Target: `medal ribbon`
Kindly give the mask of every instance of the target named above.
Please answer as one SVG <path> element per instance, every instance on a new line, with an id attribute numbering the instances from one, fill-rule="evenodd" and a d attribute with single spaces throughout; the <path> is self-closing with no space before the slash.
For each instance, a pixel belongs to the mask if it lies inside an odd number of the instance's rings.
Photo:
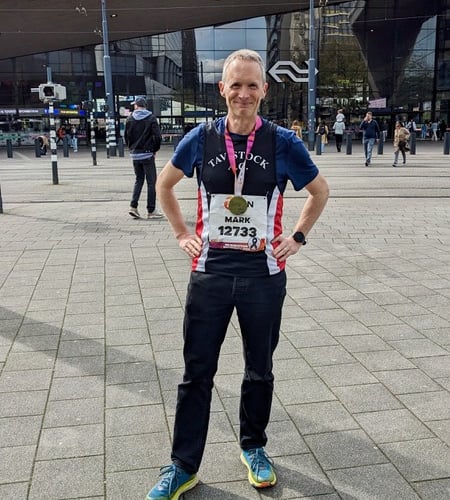
<path id="1" fill-rule="evenodd" d="M 251 151 L 254 143 L 256 132 L 262 125 L 262 120 L 258 115 L 255 124 L 247 140 L 246 151 L 244 161 L 236 176 L 237 168 L 234 145 L 227 127 L 227 121 L 225 121 L 225 142 L 227 154 L 231 169 L 235 176 L 235 195 L 241 196 L 243 188 L 245 173 L 245 169 L 247 158 Z"/>

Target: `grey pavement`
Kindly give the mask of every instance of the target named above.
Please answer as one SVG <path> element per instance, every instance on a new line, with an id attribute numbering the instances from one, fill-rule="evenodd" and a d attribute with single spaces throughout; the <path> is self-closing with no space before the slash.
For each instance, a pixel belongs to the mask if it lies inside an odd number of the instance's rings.
<path id="1" fill-rule="evenodd" d="M 267 448 L 276 465 L 280 483 L 273 490 L 257 491 L 248 484 L 238 448 L 238 402 L 243 365 L 237 320 L 233 317 L 223 349 L 214 391 L 210 430 L 198 487 L 184 496 L 186 500 L 320 499 L 439 500 L 450 499 L 450 155 L 443 155 L 443 144 L 417 143 L 417 155 L 408 155 L 407 166 L 392 168 L 392 145 L 388 144 L 369 168 L 364 166 L 360 144 L 354 144 L 353 155 L 338 154 L 331 143 L 323 155 L 311 154 L 330 183 L 331 196 L 324 213 L 310 235 L 308 244 L 288 261 L 288 291 L 281 330 L 281 340 L 275 356 L 275 394 Z M 50 156 L 35 159 L 32 149 L 15 150 L 12 160 L 0 149 L 0 182 L 4 213 L 0 215 L 0 496 L 1 500 L 106 499 L 142 499 L 156 480 L 160 467 L 168 463 L 177 386 L 182 374 L 182 317 L 190 261 L 178 248 L 166 220 L 134 220 L 126 213 L 134 177 L 129 157 L 107 159 L 103 150 L 98 152 L 98 165 L 94 168 L 87 149 L 58 160 L 59 185 L 52 184 Z M 176 188 L 189 223 L 194 224 L 196 188 L 194 180 L 184 179 Z M 285 201 L 285 229 L 290 232 L 306 197 L 288 188 Z M 156 159 L 160 168 L 170 156 L 172 148 L 166 145 Z"/>

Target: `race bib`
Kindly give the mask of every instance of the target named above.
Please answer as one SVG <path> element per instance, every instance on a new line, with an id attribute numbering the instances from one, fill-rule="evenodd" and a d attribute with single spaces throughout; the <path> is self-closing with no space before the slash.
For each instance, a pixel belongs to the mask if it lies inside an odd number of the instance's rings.
<path id="1" fill-rule="evenodd" d="M 267 237 L 267 198 L 264 196 L 241 196 L 237 197 L 233 195 L 219 194 L 212 194 L 210 202 L 209 231 L 209 242 L 210 248 L 231 249 L 237 249 L 245 251 L 261 251 L 265 249 Z M 239 210 L 235 209 L 239 206 Z"/>

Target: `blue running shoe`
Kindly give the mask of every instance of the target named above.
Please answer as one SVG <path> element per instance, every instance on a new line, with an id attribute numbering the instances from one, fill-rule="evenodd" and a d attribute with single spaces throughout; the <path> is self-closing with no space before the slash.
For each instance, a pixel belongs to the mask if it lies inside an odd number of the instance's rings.
<path id="1" fill-rule="evenodd" d="M 199 480 L 196 474 L 189 474 L 175 464 L 174 464 L 160 468 L 160 474 L 161 478 L 158 482 L 147 495 L 146 500 L 178 500 L 182 494 L 196 486 Z"/>
<path id="2" fill-rule="evenodd" d="M 242 463 L 248 468 L 248 479 L 251 485 L 257 488 L 266 488 L 275 485 L 277 480 L 274 470 L 272 459 L 268 456 L 263 448 L 254 448 L 256 449 L 243 450 L 240 457 Z"/>

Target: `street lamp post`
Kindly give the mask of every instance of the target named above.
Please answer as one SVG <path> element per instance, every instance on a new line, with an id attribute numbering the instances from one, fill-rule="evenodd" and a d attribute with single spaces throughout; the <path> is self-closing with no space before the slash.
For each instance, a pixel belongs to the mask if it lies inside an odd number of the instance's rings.
<path id="1" fill-rule="evenodd" d="M 309 49 L 308 72 L 308 147 L 309 151 L 314 151 L 315 135 L 316 94 L 316 76 L 315 69 L 316 71 L 315 54 L 315 23 L 314 0 L 310 0 L 310 4 L 309 8 L 310 12 L 310 18 Z"/>
<path id="2" fill-rule="evenodd" d="M 114 100 L 112 82 L 111 62 L 109 52 L 108 28 L 106 10 L 106 0 L 101 0 L 102 16 L 102 27 L 103 49 L 104 57 L 103 55 L 104 76 L 106 104 L 105 113 L 107 132 L 106 136 L 107 146 L 107 157 L 116 156 L 116 140 L 115 129 L 114 106 Z"/>

